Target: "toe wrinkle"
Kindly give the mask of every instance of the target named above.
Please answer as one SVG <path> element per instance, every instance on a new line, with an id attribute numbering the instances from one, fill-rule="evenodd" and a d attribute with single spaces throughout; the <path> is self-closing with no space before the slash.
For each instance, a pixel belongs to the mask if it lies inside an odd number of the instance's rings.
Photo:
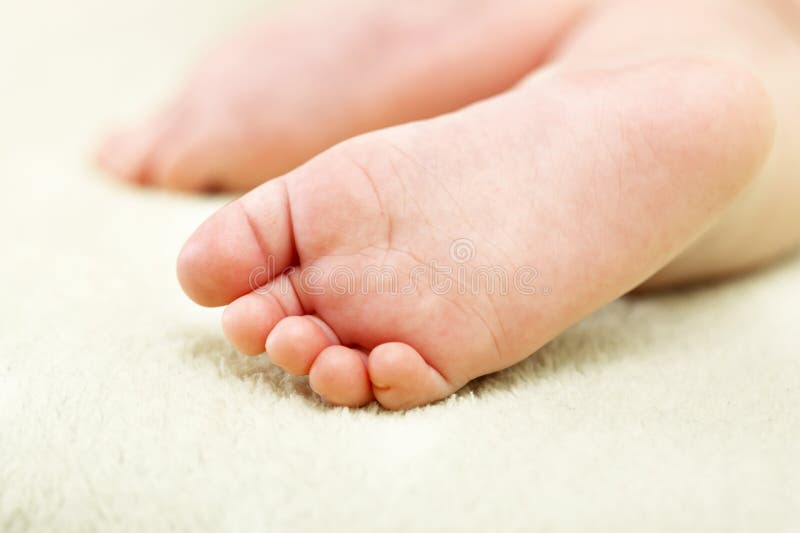
<path id="1" fill-rule="evenodd" d="M 269 256 L 266 244 L 262 237 L 261 231 L 255 221 L 253 216 L 249 212 L 244 203 L 240 201 L 236 201 L 235 203 L 240 209 L 244 216 L 255 241 L 259 249 L 259 254 L 263 261 L 266 263 Z M 270 273 L 273 278 L 276 273 Z"/>

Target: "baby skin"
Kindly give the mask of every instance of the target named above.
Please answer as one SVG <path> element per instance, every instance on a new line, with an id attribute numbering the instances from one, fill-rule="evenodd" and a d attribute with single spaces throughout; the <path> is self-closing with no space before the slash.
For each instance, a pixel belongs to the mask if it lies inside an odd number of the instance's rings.
<path id="1" fill-rule="evenodd" d="M 297 14 L 271 23 L 283 37 L 274 55 L 251 35 L 227 50 L 233 87 L 220 94 L 207 73 L 195 80 L 186 97 L 154 122 L 110 140 L 100 159 L 125 179 L 196 189 L 208 187 L 246 188 L 325 149 L 300 166 L 262 184 L 210 217 L 186 243 L 178 259 L 178 277 L 186 293 L 200 305 L 226 306 L 223 332 L 244 354 L 263 354 L 291 374 L 308 375 L 311 387 L 332 405 L 361 406 L 376 400 L 388 409 L 405 409 L 445 398 L 478 376 L 501 370 L 529 356 L 576 321 L 632 289 L 672 286 L 716 278 L 754 268 L 789 252 L 800 242 L 800 50 L 798 4 L 790 2 L 723 1 L 507 2 L 436 0 L 433 17 L 423 24 L 407 3 L 381 2 L 382 14 L 352 3 L 343 19 L 361 21 L 352 34 Z M 274 73 L 294 45 L 298 47 L 295 65 L 266 85 L 257 64 Z M 318 27 L 319 48 L 291 37 L 298 27 Z M 282 129 L 291 127 L 292 153 L 279 155 Z M 235 67 L 257 48 L 263 52 L 243 71 Z M 383 45 L 388 66 L 376 60 Z M 364 42 L 390 32 L 364 50 Z M 432 19 L 443 36 L 433 38 Z M 290 97 L 302 85 L 303 99 Z"/>

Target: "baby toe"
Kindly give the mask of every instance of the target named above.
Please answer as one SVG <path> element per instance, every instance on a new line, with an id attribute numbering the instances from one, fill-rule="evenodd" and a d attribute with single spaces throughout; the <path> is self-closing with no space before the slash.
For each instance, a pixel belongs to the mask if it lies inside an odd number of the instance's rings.
<path id="1" fill-rule="evenodd" d="M 363 406 L 374 399 L 366 366 L 366 354 L 358 350 L 338 345 L 333 345 L 323 350 L 316 358 L 310 370 L 309 377 L 310 384 L 313 390 L 330 404 L 353 407 Z"/>
<path id="2" fill-rule="evenodd" d="M 332 330 L 318 318 L 313 316 L 290 316 L 281 320 L 274 328 L 268 336 L 266 342 L 266 352 L 272 362 L 291 374 L 300 375 L 308 374 L 315 359 L 324 349 L 339 342 Z"/>
<path id="3" fill-rule="evenodd" d="M 263 288 L 240 297 L 229 305 L 223 314 L 222 321 L 223 330 L 226 336 L 239 351 L 247 355 L 259 355 L 265 351 L 265 345 L 268 335 L 279 322 L 289 316 L 302 315 L 304 311 L 294 292 L 281 290 L 281 280 L 279 279 Z"/>

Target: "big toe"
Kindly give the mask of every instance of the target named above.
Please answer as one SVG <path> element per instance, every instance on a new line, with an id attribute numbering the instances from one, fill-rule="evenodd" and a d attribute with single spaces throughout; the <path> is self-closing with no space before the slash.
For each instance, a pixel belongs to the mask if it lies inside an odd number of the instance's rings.
<path id="1" fill-rule="evenodd" d="M 234 190 L 247 190 L 257 183 L 261 183 L 276 175 L 259 172 L 258 157 L 248 157 L 251 147 L 255 142 L 252 138 L 236 133 L 236 130 L 215 119 L 197 120 L 185 120 L 181 124 L 176 124 L 153 158 L 151 174 L 154 183 L 168 189 L 201 192 L 216 192 Z M 262 150 L 252 150 L 259 154 Z"/>
<path id="2" fill-rule="evenodd" d="M 201 305 L 212 306 L 224 305 L 260 286 L 265 284 L 278 275 L 291 264 L 294 254 L 288 197 L 283 179 L 278 179 L 267 183 L 221 209 L 202 224 L 189 239 L 180 252 L 177 264 L 177 274 L 182 287 L 191 298 Z"/>
<path id="3" fill-rule="evenodd" d="M 331 404 L 352 407 L 356 407 L 365 405 L 373 400 L 373 396 L 366 364 L 367 357 L 365 353 L 355 349 L 339 345 L 334 345 L 325 349 L 317 356 L 309 372 L 309 382 L 314 391 Z"/>
<path id="4" fill-rule="evenodd" d="M 150 140 L 146 138 L 144 133 L 137 130 L 117 130 L 107 135 L 100 144 L 95 153 L 95 161 L 100 169 L 124 181 L 133 182 L 143 182 L 144 169 L 152 146 Z"/>
<path id="5" fill-rule="evenodd" d="M 163 141 L 168 123 L 165 116 L 158 116 L 136 127 L 118 129 L 110 133 L 101 142 L 94 153 L 94 159 L 99 168 L 124 181 L 141 184 L 152 184 L 152 165 Z"/>

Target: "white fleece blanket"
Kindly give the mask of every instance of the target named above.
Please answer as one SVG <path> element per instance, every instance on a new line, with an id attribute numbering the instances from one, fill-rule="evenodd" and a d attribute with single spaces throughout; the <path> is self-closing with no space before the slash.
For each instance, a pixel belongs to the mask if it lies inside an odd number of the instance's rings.
<path id="1" fill-rule="evenodd" d="M 83 158 L 92 141 L 112 117 L 134 116 L 162 98 L 207 41 L 258 10 L 254 0 L 223 7 L 215 0 L 49 2 L 10 3 L 0 9 L 0 285 L 0 530 L 7 531 L 361 531 L 455 530 L 470 531 L 800 531 L 800 261 L 790 261 L 735 282 L 677 293 L 619 300 L 570 330 L 536 356 L 504 372 L 480 380 L 445 402 L 406 413 L 328 408 L 319 402 L 302 379 L 290 379 L 261 358 L 247 359 L 233 351 L 220 333 L 217 310 L 198 309 L 181 294 L 173 274 L 176 251 L 192 229 L 225 200 L 137 191 L 112 184 L 89 171 Z"/>

